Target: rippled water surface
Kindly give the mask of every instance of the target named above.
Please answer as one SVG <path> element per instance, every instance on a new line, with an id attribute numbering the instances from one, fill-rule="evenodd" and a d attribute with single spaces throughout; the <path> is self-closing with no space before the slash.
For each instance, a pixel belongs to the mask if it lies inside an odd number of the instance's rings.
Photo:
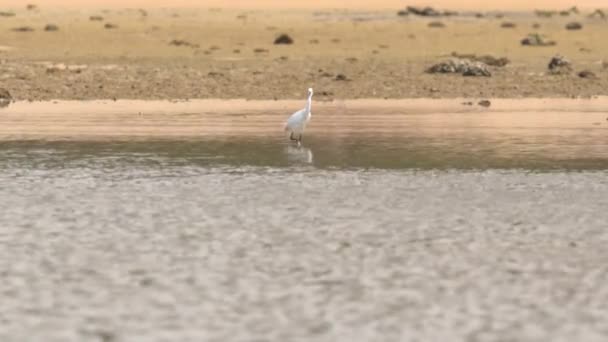
<path id="1" fill-rule="evenodd" d="M 520 127 L 490 135 L 484 128 L 425 130 L 414 127 L 397 132 L 345 132 L 333 137 L 312 129 L 301 148 L 289 143 L 280 135 L 110 141 L 3 141 L 0 148 L 0 341 L 248 341 L 335 340 L 370 341 L 539 341 L 604 341 L 608 336 L 607 254 L 608 190 L 608 147 L 603 126 L 590 124 L 588 128 L 565 129 Z"/>

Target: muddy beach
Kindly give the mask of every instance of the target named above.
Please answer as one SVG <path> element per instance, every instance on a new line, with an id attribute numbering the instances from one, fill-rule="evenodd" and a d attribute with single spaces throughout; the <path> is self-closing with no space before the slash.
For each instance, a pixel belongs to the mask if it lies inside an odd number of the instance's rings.
<path id="1" fill-rule="evenodd" d="M 608 88 L 607 53 L 605 44 L 608 28 L 605 17 L 592 16 L 594 9 L 586 7 L 576 11 L 536 12 L 530 9 L 481 10 L 463 9 L 457 15 L 430 17 L 410 13 L 398 15 L 400 8 L 375 10 L 354 8 L 350 10 L 257 8 L 246 10 L 235 8 L 196 9 L 151 7 L 145 9 L 44 7 L 28 10 L 24 7 L 6 10 L 10 15 L 0 19 L 2 88 L 8 89 L 16 100 L 81 99 L 193 99 L 199 98 L 288 99 L 302 98 L 304 89 L 313 85 L 319 100 L 367 98 L 444 98 L 479 97 L 502 98 L 541 97 L 589 97 L 606 94 Z M 436 64 L 453 60 L 487 64 L 487 72 L 463 76 L 467 72 L 428 73 Z M 547 67 L 555 55 L 565 56 L 570 66 L 567 72 L 555 74 Z M 283 34 L 290 38 L 287 44 L 274 43 Z M 580 25 L 579 29 L 567 29 L 574 23 Z"/>

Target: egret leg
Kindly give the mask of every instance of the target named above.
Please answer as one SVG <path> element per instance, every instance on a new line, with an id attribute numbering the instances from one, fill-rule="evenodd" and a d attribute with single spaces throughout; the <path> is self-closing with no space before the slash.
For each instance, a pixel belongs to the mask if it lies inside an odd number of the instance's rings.
<path id="1" fill-rule="evenodd" d="M 297 139 L 293 137 L 294 133 L 292 131 L 290 135 L 290 140 L 293 141 L 297 141 Z"/>
<path id="2" fill-rule="evenodd" d="M 299 142 L 301 143 L 302 139 L 302 134 L 299 134 L 298 141 Z"/>

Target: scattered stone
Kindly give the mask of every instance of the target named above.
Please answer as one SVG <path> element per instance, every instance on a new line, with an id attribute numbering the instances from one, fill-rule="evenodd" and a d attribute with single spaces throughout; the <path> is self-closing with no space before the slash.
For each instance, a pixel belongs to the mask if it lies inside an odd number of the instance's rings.
<path id="1" fill-rule="evenodd" d="M 556 55 L 551 59 L 549 65 L 548 63 L 548 68 L 551 74 L 567 74 L 571 72 L 572 70 L 571 62 L 564 57 L 560 55 Z"/>
<path id="2" fill-rule="evenodd" d="M 105 29 L 114 29 L 118 28 L 118 26 L 114 24 L 110 23 L 106 23 L 104 26 Z"/>
<path id="3" fill-rule="evenodd" d="M 486 107 L 486 108 L 491 106 L 491 101 L 487 100 L 481 100 L 478 104 L 479 106 Z"/>
<path id="4" fill-rule="evenodd" d="M 28 26 L 21 26 L 23 27 L 18 27 L 11 29 L 12 31 L 17 32 L 33 32 L 34 30 L 34 29 Z"/>
<path id="5" fill-rule="evenodd" d="M 588 70 L 584 70 L 580 72 L 579 71 L 578 76 L 581 78 L 592 79 L 596 79 L 597 77 L 594 73 Z"/>
<path id="6" fill-rule="evenodd" d="M 102 21 L 105 19 L 101 16 L 97 15 L 92 15 L 94 16 L 90 16 L 89 19 L 91 21 Z"/>
<path id="7" fill-rule="evenodd" d="M 483 18 L 486 16 L 482 13 L 476 13 L 475 16 L 477 18 Z"/>
<path id="8" fill-rule="evenodd" d="M 54 32 L 59 30 L 59 27 L 57 25 L 53 24 L 48 24 L 44 27 L 44 31 L 50 32 Z"/>
<path id="9" fill-rule="evenodd" d="M 503 67 L 510 63 L 509 59 L 505 57 L 501 57 L 499 58 L 488 55 L 478 56 L 474 54 L 458 54 L 457 52 L 453 52 L 451 56 L 462 59 L 468 59 L 476 62 L 480 62 L 485 64 L 489 66 Z"/>
<path id="10" fill-rule="evenodd" d="M 443 22 L 437 21 L 433 21 L 428 24 L 428 27 L 435 28 L 444 28 L 446 26 Z"/>
<path id="11" fill-rule="evenodd" d="M 383 44 L 378 45 L 379 48 L 384 49 L 388 49 L 389 47 L 390 46 Z"/>
<path id="12" fill-rule="evenodd" d="M 407 10 L 399 10 L 397 13 L 398 16 L 407 16 L 409 15 L 409 11 Z"/>
<path id="13" fill-rule="evenodd" d="M 408 6 L 407 9 L 408 13 L 419 16 L 434 17 L 441 16 L 441 12 L 440 12 L 436 10 L 431 7 L 424 7 L 424 8 L 412 6 Z"/>
<path id="14" fill-rule="evenodd" d="M 266 49 L 262 48 L 256 48 L 252 51 L 254 51 L 254 53 L 265 53 L 270 52 Z"/>
<path id="15" fill-rule="evenodd" d="M 38 6 L 34 4 L 28 4 L 26 7 L 26 9 L 30 11 L 37 10 L 38 8 Z"/>
<path id="16" fill-rule="evenodd" d="M 169 45 L 174 46 L 180 47 L 182 46 L 194 48 L 198 48 L 201 46 L 198 44 L 194 44 L 185 40 L 175 39 L 171 41 L 170 40 Z"/>
<path id="17" fill-rule="evenodd" d="M 538 34 L 529 34 L 528 36 L 521 41 L 521 44 L 525 46 L 552 46 L 556 45 L 556 41 L 547 40 L 542 36 Z"/>
<path id="18" fill-rule="evenodd" d="M 288 35 L 286 34 L 281 34 L 275 39 L 274 44 L 277 45 L 282 44 L 289 45 L 294 43 L 293 39 Z"/>
<path id="19" fill-rule="evenodd" d="M 224 76 L 223 73 L 219 72 L 216 72 L 212 71 L 208 73 L 208 76 L 211 77 L 222 77 Z"/>
<path id="20" fill-rule="evenodd" d="M 67 71 L 78 74 L 82 73 L 84 70 L 88 69 L 88 65 L 67 65 L 63 63 L 59 63 L 57 64 L 47 64 L 46 69 L 46 73 L 50 74 Z"/>
<path id="21" fill-rule="evenodd" d="M 341 42 L 342 41 L 338 38 L 335 38 L 331 40 L 332 43 L 336 43 L 336 44 Z"/>
<path id="22" fill-rule="evenodd" d="M 595 18 L 606 19 L 607 17 L 606 13 L 602 10 L 600 9 L 598 9 L 589 15 L 589 18 Z"/>
<path id="23" fill-rule="evenodd" d="M 467 59 L 457 59 L 455 58 L 435 65 L 426 70 L 427 73 L 459 73 L 465 76 L 476 76 L 491 77 L 491 73 L 489 70 L 487 65 L 481 62 L 472 61 Z"/>
<path id="24" fill-rule="evenodd" d="M 571 22 L 566 25 L 566 29 L 569 30 L 581 30 L 583 28 L 582 24 L 581 24 L 577 22 Z"/>
<path id="25" fill-rule="evenodd" d="M 234 48 L 233 53 L 238 54 L 241 52 L 240 49 L 235 49 Z"/>
<path id="26" fill-rule="evenodd" d="M 336 81 L 348 81 L 348 78 L 343 74 L 337 74 L 335 78 Z"/>
<path id="27" fill-rule="evenodd" d="M 463 102 L 462 105 L 467 106 L 472 106 L 473 104 L 473 102 L 469 101 L 467 102 Z"/>
<path id="28" fill-rule="evenodd" d="M 516 24 L 512 22 L 504 22 L 501 24 L 501 28 L 515 28 L 516 26 Z"/>
<path id="29" fill-rule="evenodd" d="M 344 60 L 351 63 L 354 63 L 358 61 L 358 59 L 354 57 L 349 57 Z"/>
<path id="30" fill-rule="evenodd" d="M 535 23 L 531 26 L 535 29 L 538 29 L 542 26 L 538 23 Z"/>
<path id="31" fill-rule="evenodd" d="M 13 100 L 13 99 L 9 91 L 3 88 L 0 88 L 0 102 L 9 102 Z"/>
<path id="32" fill-rule="evenodd" d="M 3 17 L 14 17 L 16 14 L 14 12 L 10 12 L 0 11 L 0 16 Z"/>
<path id="33" fill-rule="evenodd" d="M 311 44 L 319 44 L 319 40 L 315 39 L 313 39 L 308 42 Z"/>
<path id="34" fill-rule="evenodd" d="M 556 11 L 538 10 L 535 11 L 536 16 L 543 18 L 550 18 L 557 13 L 556 12 Z"/>

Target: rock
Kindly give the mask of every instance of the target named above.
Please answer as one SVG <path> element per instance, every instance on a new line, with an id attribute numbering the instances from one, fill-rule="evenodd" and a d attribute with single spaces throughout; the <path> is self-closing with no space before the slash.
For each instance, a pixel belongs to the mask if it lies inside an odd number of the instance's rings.
<path id="1" fill-rule="evenodd" d="M 465 76 L 479 76 L 490 77 L 491 75 L 487 65 L 481 62 L 472 61 L 467 59 L 450 59 L 450 60 L 437 64 L 433 66 L 426 70 L 427 73 L 459 73 Z"/>
<path id="2" fill-rule="evenodd" d="M 606 13 L 602 10 L 600 9 L 598 9 L 589 15 L 589 18 L 595 18 L 606 19 L 607 17 Z"/>
<path id="3" fill-rule="evenodd" d="M 558 13 L 555 11 L 540 10 L 536 10 L 535 12 L 536 16 L 544 18 L 550 18 L 554 15 Z"/>
<path id="4" fill-rule="evenodd" d="M 583 28 L 582 24 L 581 24 L 577 22 L 571 22 L 566 25 L 566 29 L 569 30 L 581 30 Z"/>
<path id="5" fill-rule="evenodd" d="M 400 16 L 407 16 L 409 15 L 409 11 L 407 10 L 401 10 L 397 12 L 397 15 Z"/>
<path id="6" fill-rule="evenodd" d="M 508 58 L 502 57 L 499 58 L 488 55 L 478 56 L 474 54 L 458 54 L 457 52 L 453 52 L 451 56 L 462 59 L 469 59 L 476 62 L 480 62 L 485 64 L 489 66 L 503 67 L 510 63 L 510 61 Z"/>
<path id="7" fill-rule="evenodd" d="M 501 28 L 515 28 L 516 26 L 516 24 L 512 22 L 504 22 L 501 24 Z"/>
<path id="8" fill-rule="evenodd" d="M 18 27 L 11 29 L 12 31 L 17 32 L 33 32 L 34 30 L 34 29 L 28 26 L 21 26 L 23 27 Z"/>
<path id="9" fill-rule="evenodd" d="M 335 78 L 336 81 L 347 81 L 348 79 L 345 75 L 341 74 L 337 74 Z"/>
<path id="10" fill-rule="evenodd" d="M 270 52 L 266 49 L 262 48 L 256 48 L 252 51 L 254 51 L 254 53 L 265 53 Z"/>
<path id="11" fill-rule="evenodd" d="M 358 60 L 357 58 L 353 57 L 347 57 L 349 58 L 345 58 L 345 61 L 352 63 L 356 63 Z"/>
<path id="12" fill-rule="evenodd" d="M 14 14 L 16 13 L 12 12 L 1 11 L 0 14 L 1 17 L 13 17 L 16 15 Z"/>
<path id="13" fill-rule="evenodd" d="M 538 23 L 535 23 L 531 26 L 535 29 L 538 29 L 542 26 Z"/>
<path id="14" fill-rule="evenodd" d="M 487 100 L 481 100 L 478 104 L 479 106 L 486 107 L 486 108 L 491 106 L 491 101 Z"/>
<path id="15" fill-rule="evenodd" d="M 94 16 L 90 16 L 89 19 L 91 21 L 102 21 L 105 19 L 101 16 L 97 15 L 92 15 Z"/>
<path id="16" fill-rule="evenodd" d="M 53 24 L 48 24 L 44 27 L 44 31 L 50 32 L 54 32 L 59 30 L 59 27 L 57 25 Z"/>
<path id="17" fill-rule="evenodd" d="M 443 22 L 437 21 L 433 21 L 428 24 L 428 27 L 435 28 L 444 28 L 446 26 Z"/>
<path id="18" fill-rule="evenodd" d="M 592 79 L 596 79 L 597 77 L 594 73 L 588 70 L 584 70 L 580 72 L 579 71 L 578 76 L 581 78 Z"/>
<path id="19" fill-rule="evenodd" d="M 571 62 L 564 57 L 560 55 L 556 55 L 551 59 L 549 65 L 548 63 L 548 68 L 551 74 L 567 74 L 571 72 L 572 71 Z"/>
<path id="20" fill-rule="evenodd" d="M 34 4 L 28 4 L 26 7 L 26 9 L 30 11 L 37 10 L 38 8 L 38 6 Z"/>
<path id="21" fill-rule="evenodd" d="M 319 44 L 319 40 L 315 39 L 313 39 L 308 42 L 311 44 Z"/>
<path id="22" fill-rule="evenodd" d="M 282 44 L 289 45 L 294 43 L 293 39 L 288 35 L 286 34 L 281 34 L 274 40 L 274 44 L 277 45 Z"/>
<path id="23" fill-rule="evenodd" d="M 542 36 L 538 34 L 529 34 L 528 36 L 521 41 L 521 44 L 525 46 L 552 46 L 556 45 L 556 42 L 554 41 L 547 40 Z"/>
<path id="24" fill-rule="evenodd" d="M 421 16 L 434 17 L 441 16 L 441 12 L 440 12 L 436 10 L 431 7 L 426 7 L 422 8 L 414 6 L 409 6 L 408 5 L 407 10 L 410 14 Z"/>
<path id="25" fill-rule="evenodd" d="M 3 88 L 0 88 L 0 102 L 9 102 L 13 100 L 13 99 L 9 91 Z"/>
<path id="26" fill-rule="evenodd" d="M 110 23 L 106 23 L 104 26 L 105 29 L 114 29 L 118 28 L 118 26 L 114 24 Z"/>
<path id="27" fill-rule="evenodd" d="M 191 43 L 191 42 L 185 40 L 175 39 L 171 41 L 170 40 L 169 45 L 174 46 L 180 47 L 182 46 L 194 48 L 199 48 L 200 46 L 201 45 Z"/>

